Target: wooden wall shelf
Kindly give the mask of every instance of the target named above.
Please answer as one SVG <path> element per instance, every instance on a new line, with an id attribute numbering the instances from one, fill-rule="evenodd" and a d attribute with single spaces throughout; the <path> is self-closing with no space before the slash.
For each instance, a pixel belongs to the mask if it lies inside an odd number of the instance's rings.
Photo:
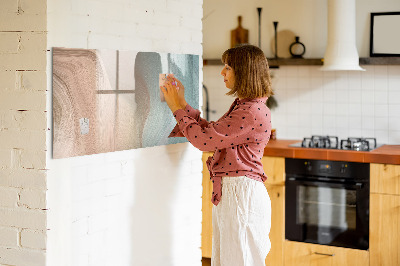
<path id="1" fill-rule="evenodd" d="M 320 58 L 297 58 L 291 59 L 293 58 L 277 58 L 279 59 L 272 58 L 268 58 L 268 62 L 270 67 L 278 67 L 282 65 L 322 65 L 322 59 Z M 203 63 L 204 66 L 209 65 L 209 66 L 214 65 L 222 65 L 222 63 L 220 59 L 205 59 L 204 58 Z"/>
<path id="2" fill-rule="evenodd" d="M 359 61 L 361 65 L 400 65 L 400 57 L 368 57 L 366 58 L 360 58 L 360 61 Z"/>
<path id="3" fill-rule="evenodd" d="M 273 58 L 269 58 L 268 61 L 271 68 L 276 68 L 280 66 L 297 65 L 323 65 L 323 58 L 279 58 L 277 59 Z M 359 59 L 360 65 L 400 65 L 400 57 L 368 57 Z M 220 59 L 203 59 L 203 65 L 206 66 L 219 65 L 223 65 Z"/>

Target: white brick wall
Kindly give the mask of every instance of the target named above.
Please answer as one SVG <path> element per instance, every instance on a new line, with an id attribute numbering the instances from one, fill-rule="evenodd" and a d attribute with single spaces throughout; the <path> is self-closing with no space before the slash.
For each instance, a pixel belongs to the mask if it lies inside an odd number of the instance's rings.
<path id="1" fill-rule="evenodd" d="M 46 231 L 47 220 L 46 203 L 46 132 L 47 128 L 46 115 L 46 36 L 46 1 L 23 1 L 5 0 L 0 2 L 0 132 L 0 265 L 45 265 Z"/>
<path id="2" fill-rule="evenodd" d="M 47 155 L 48 181 L 47 206 L 49 210 L 48 221 L 47 264 L 60 266 L 81 265 L 116 265 L 120 266 L 141 265 L 201 265 L 201 189 L 202 174 L 201 153 L 186 143 L 180 144 L 132 150 L 55 160 L 51 158 L 50 148 Z M 49 0 L 48 5 L 48 48 L 57 47 L 112 49 L 180 53 L 202 54 L 202 0 L 120 0 L 116 1 L 68 0 Z M 48 112 L 48 127 L 51 128 L 51 95 L 47 98 Z M 48 146 L 51 147 L 51 132 L 48 132 Z M 48 73 L 51 73 L 51 61 L 48 57 Z M 51 88 L 51 75 L 47 80 L 48 87 Z"/>

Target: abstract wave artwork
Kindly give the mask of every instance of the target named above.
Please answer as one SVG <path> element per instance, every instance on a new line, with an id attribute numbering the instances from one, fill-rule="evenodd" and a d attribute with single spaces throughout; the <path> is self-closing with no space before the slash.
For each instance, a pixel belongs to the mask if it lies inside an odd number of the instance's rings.
<path id="1" fill-rule="evenodd" d="M 185 89 L 185 98 L 192 107 L 199 109 L 199 55 L 113 50 L 87 49 L 53 48 L 52 54 L 53 100 L 53 158 L 63 158 L 124 150 L 186 142 L 186 138 L 167 138 L 176 123 L 166 103 L 161 100 L 159 85 L 160 74 L 170 73 L 183 82 Z"/>

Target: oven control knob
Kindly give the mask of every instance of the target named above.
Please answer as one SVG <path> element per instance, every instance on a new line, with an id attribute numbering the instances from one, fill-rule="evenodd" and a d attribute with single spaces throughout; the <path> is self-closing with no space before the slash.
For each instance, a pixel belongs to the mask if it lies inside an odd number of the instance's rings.
<path id="1" fill-rule="evenodd" d="M 340 171 L 341 174 L 344 174 L 345 173 L 347 168 L 347 164 L 342 164 Z"/>
<path id="2" fill-rule="evenodd" d="M 311 162 L 305 162 L 305 166 L 307 171 L 311 171 L 312 169 Z"/>

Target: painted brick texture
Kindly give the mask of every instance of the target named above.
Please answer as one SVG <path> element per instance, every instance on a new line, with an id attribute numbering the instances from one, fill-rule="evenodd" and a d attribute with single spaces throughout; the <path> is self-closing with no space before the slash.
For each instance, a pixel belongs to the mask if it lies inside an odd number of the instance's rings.
<path id="1" fill-rule="evenodd" d="M 52 160 L 50 149 L 47 154 L 48 182 L 47 203 L 48 215 L 47 264 L 60 266 L 79 265 L 175 265 L 201 265 L 201 187 L 202 175 L 201 152 L 197 150 L 187 143 L 93 155 L 56 160 Z M 47 48 L 60 47 L 99 49 L 111 49 L 179 53 L 202 54 L 202 0 L 120 0 L 84 1 L 70 0 L 63 1 L 49 0 L 47 8 L 48 35 Z M 47 97 L 48 115 L 47 127 L 51 129 L 51 94 Z M 47 145 L 51 148 L 51 130 L 47 134 Z M 48 56 L 48 70 L 51 74 L 51 56 Z M 66 245 L 57 245 L 60 241 Z M 51 85 L 51 79 L 46 82 Z"/>
<path id="2" fill-rule="evenodd" d="M 46 105 L 46 47 L 47 43 L 46 22 L 46 9 L 47 1 L 4 0 L 0 2 L 0 139 L 0 265 L 45 265 L 45 249 L 47 222 L 46 201 L 46 132 L 47 128 Z"/>

